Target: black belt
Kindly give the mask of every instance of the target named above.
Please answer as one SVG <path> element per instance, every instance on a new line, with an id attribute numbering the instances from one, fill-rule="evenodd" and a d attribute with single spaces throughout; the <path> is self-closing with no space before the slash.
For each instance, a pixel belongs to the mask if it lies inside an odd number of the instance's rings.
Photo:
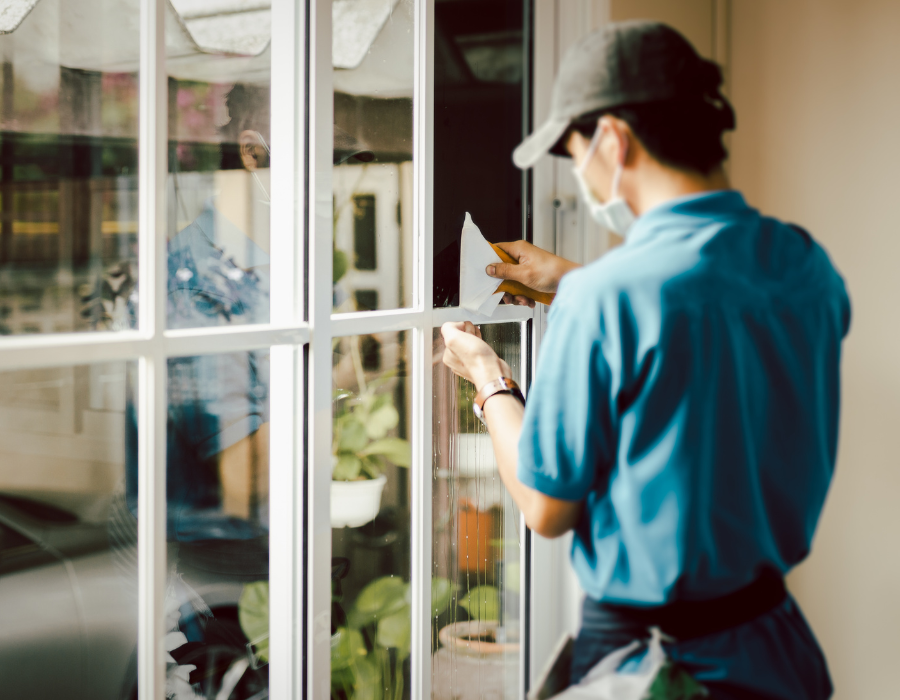
<path id="1" fill-rule="evenodd" d="M 723 597 L 700 601 L 676 601 L 662 606 L 646 608 L 599 602 L 588 599 L 587 603 L 610 622 L 614 621 L 623 627 L 635 626 L 645 628 L 657 627 L 666 635 L 680 641 L 716 633 L 746 623 L 771 610 L 783 602 L 788 595 L 782 577 L 777 572 L 767 572 L 747 586 Z"/>

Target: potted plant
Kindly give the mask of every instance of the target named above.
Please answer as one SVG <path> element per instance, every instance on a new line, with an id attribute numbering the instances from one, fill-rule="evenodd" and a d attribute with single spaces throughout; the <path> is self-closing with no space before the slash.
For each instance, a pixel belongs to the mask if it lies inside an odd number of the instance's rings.
<path id="1" fill-rule="evenodd" d="M 363 377 L 359 376 L 361 389 L 358 393 L 339 391 L 334 396 L 335 414 L 333 433 L 333 466 L 331 490 L 331 527 L 359 527 L 373 520 L 379 512 L 381 497 L 386 481 L 383 469 L 386 464 L 409 468 L 411 461 L 410 443 L 404 439 L 387 435 L 398 426 L 399 415 L 394 403 L 392 393 L 377 391 L 391 379 L 391 375 L 385 375 L 376 380 L 366 383 Z"/>
<path id="2" fill-rule="evenodd" d="M 498 589 L 490 585 L 481 585 L 471 589 L 458 603 L 465 609 L 470 619 L 466 621 L 449 623 L 439 631 L 440 648 L 434 654 L 432 660 L 432 700 L 482 700 L 486 698 L 505 698 L 518 687 L 519 657 L 518 628 L 507 629 L 499 624 L 500 596 Z"/>

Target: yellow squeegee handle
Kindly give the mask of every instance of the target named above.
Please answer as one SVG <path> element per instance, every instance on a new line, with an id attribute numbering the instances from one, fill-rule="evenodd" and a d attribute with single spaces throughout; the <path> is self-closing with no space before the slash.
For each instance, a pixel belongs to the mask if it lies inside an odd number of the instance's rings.
<path id="1" fill-rule="evenodd" d="M 537 291 L 518 282 L 510 280 L 504 280 L 498 288 L 498 291 L 505 292 L 515 296 L 524 296 L 535 301 L 549 306 L 555 297 L 555 294 L 541 292 Z M 491 246 L 504 263 L 517 264 L 515 260 L 495 244 L 491 244 Z"/>

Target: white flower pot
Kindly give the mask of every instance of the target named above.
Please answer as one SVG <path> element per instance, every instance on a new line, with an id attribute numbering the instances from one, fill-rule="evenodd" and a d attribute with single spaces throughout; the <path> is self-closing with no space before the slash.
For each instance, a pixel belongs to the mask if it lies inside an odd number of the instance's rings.
<path id="1" fill-rule="evenodd" d="M 387 480 L 383 474 L 375 479 L 355 481 L 331 481 L 331 528 L 349 527 L 353 528 L 360 527 L 375 519 L 379 512 L 382 493 Z"/>

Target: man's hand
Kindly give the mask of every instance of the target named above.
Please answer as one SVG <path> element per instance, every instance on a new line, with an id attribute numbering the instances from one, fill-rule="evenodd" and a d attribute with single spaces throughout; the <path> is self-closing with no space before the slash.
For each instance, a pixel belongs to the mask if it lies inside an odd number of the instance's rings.
<path id="1" fill-rule="evenodd" d="M 497 263 L 487 266 L 486 273 L 491 277 L 516 281 L 537 291 L 551 293 L 556 293 L 560 280 L 565 274 L 580 265 L 543 250 L 523 240 L 495 244 L 515 260 L 517 264 Z M 523 297 L 504 294 L 504 302 L 530 306 L 534 307 L 534 302 Z"/>
<path id="2" fill-rule="evenodd" d="M 511 377 L 511 371 L 507 363 L 500 358 L 482 339 L 479 329 L 472 322 L 448 322 L 442 325 L 441 331 L 445 344 L 443 363 L 459 376 L 470 381 L 475 385 L 476 391 L 481 389 L 486 384 L 502 376 Z"/>
<path id="3" fill-rule="evenodd" d="M 501 479 L 524 516 L 527 526 L 544 537 L 552 538 L 560 536 L 573 528 L 579 520 L 583 503 L 557 500 L 520 483 L 517 476 L 518 442 L 521 434 L 524 408 L 514 397 L 501 394 L 485 403 L 485 414 Z M 443 362 L 456 374 L 473 382 L 477 390 L 501 376 L 511 377 L 510 367 L 481 339 L 480 331 L 471 322 L 459 323 L 448 322 L 443 325 L 441 330 L 445 343 Z"/>

